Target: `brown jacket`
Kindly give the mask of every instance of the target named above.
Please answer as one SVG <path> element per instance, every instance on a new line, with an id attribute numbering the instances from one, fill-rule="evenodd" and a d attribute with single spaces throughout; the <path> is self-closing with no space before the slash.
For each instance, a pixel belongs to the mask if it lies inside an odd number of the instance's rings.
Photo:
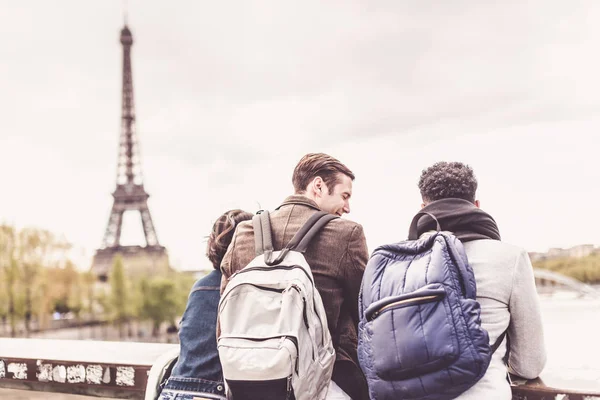
<path id="1" fill-rule="evenodd" d="M 312 241 L 305 254 L 306 259 L 311 268 L 326 311 L 329 328 L 337 355 L 332 379 L 349 395 L 355 400 L 368 399 L 367 383 L 358 364 L 357 351 L 358 298 L 362 277 L 368 257 L 368 252 L 362 226 L 354 222 L 338 218 L 329 222 Z M 302 195 L 294 195 L 287 198 L 279 208 L 270 214 L 274 250 L 281 250 L 313 213 L 320 210 L 315 202 Z M 245 221 L 239 225 L 221 265 L 223 275 L 220 289 L 222 293 L 231 275 L 245 267 L 255 256 L 253 225 L 251 221 Z"/>

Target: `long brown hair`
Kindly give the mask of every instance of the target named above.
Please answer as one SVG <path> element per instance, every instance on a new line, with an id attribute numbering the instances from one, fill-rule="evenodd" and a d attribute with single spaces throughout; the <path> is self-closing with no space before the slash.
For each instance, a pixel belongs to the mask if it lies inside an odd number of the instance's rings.
<path id="1" fill-rule="evenodd" d="M 206 255 L 213 265 L 214 269 L 219 269 L 222 260 L 233 237 L 237 225 L 241 222 L 252 219 L 253 214 L 239 209 L 234 209 L 226 212 L 219 217 L 214 224 L 211 233 L 208 238 L 207 245 Z"/>

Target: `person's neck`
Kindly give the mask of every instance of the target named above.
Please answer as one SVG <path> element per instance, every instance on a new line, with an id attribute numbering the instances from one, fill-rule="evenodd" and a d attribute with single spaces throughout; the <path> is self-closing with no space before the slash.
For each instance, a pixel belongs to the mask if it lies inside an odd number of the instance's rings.
<path id="1" fill-rule="evenodd" d="M 301 196 L 310 200 L 316 203 L 317 203 L 316 197 L 315 196 L 311 196 L 306 192 L 302 192 L 304 193 L 295 193 L 294 196 Z"/>

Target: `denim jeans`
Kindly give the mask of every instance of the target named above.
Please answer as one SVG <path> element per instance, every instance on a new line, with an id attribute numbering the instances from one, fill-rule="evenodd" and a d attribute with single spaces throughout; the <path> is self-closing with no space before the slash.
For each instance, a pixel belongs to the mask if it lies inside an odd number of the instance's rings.
<path id="1" fill-rule="evenodd" d="M 208 394 L 201 394 L 194 392 L 181 391 L 166 389 L 164 389 L 161 394 L 159 400 L 223 400 L 226 398 L 223 396 L 215 396 Z"/>
<path id="2" fill-rule="evenodd" d="M 215 270 L 195 283 L 190 293 L 185 311 L 180 326 L 179 334 L 180 344 L 180 354 L 177 362 L 161 394 L 161 400 L 188 399 L 192 399 L 195 393 L 196 399 L 225 399 L 225 387 L 223 380 L 222 371 L 217 349 L 216 332 L 217 311 L 220 293 L 221 272 Z"/>

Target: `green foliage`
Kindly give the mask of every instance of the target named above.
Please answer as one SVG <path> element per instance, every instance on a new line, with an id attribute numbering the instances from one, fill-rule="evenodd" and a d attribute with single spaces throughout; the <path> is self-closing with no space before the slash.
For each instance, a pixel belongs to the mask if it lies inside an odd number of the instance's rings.
<path id="1" fill-rule="evenodd" d="M 594 284 L 600 283 L 600 254 L 596 253 L 593 253 L 587 256 L 579 258 L 555 258 L 543 260 L 538 260 L 533 263 L 534 268 L 544 269 L 560 273 L 578 280 L 585 283 Z"/>
<path id="2" fill-rule="evenodd" d="M 98 296 L 95 290 L 96 277 L 94 273 L 90 271 L 88 271 L 81 274 L 81 281 L 83 285 L 82 293 L 85 298 L 84 305 L 83 303 L 84 311 L 88 314 L 91 319 L 94 319 L 95 315 Z"/>
<path id="3" fill-rule="evenodd" d="M 84 288 L 82 284 L 82 278 L 80 274 L 76 274 L 75 277 L 74 285 L 70 287 L 69 293 L 67 297 L 67 303 L 70 310 L 75 316 L 78 320 L 80 318 L 80 314 L 84 308 L 83 300 L 84 302 Z"/>
<path id="4" fill-rule="evenodd" d="M 112 308 L 111 305 L 111 299 L 110 294 L 103 291 L 102 291 L 97 294 L 96 299 L 96 303 L 98 304 L 99 308 L 104 315 L 106 316 L 110 316 Z"/>
<path id="5" fill-rule="evenodd" d="M 196 280 L 193 276 L 183 273 L 176 273 L 173 279 L 177 288 L 176 290 L 178 302 L 179 314 L 181 315 L 185 310 L 190 291 L 192 288 Z"/>
<path id="6" fill-rule="evenodd" d="M 167 256 L 156 259 L 145 257 L 116 257 L 110 272 L 108 285 L 98 282 L 94 272 L 80 272 L 67 256 L 68 243 L 47 231 L 33 228 L 18 230 L 12 226 L 0 224 L 0 319 L 6 316 L 11 327 L 11 332 L 14 336 L 24 318 L 27 331 L 29 322 L 37 322 L 42 329 L 50 325 L 52 312 L 73 313 L 77 319 L 109 319 L 118 325 L 122 335 L 125 322 L 131 327 L 131 320 L 136 319 L 153 321 L 153 335 L 158 335 L 160 325 L 166 322 L 174 324 L 182 314 L 185 308 L 189 292 L 195 280 L 191 275 L 169 269 Z"/>
<path id="7" fill-rule="evenodd" d="M 127 284 L 124 269 L 123 262 L 121 256 L 117 255 L 114 261 L 109 280 L 111 289 L 111 303 L 114 308 L 114 312 L 117 317 L 126 317 L 127 299 L 127 293 L 126 288 Z"/>
<path id="8" fill-rule="evenodd" d="M 16 259 L 17 239 L 16 241 L 17 234 L 14 227 L 6 225 L 0 225 L 0 267 L 3 272 L 3 279 L 4 285 L 0 288 L 3 292 L 7 300 L 6 311 L 8 316 L 11 330 L 11 336 L 15 336 L 16 332 L 17 312 L 17 305 L 16 286 L 19 279 L 19 273 Z"/>
<path id="9" fill-rule="evenodd" d="M 109 304 L 110 303 L 111 314 L 112 320 L 117 324 L 121 337 L 123 334 L 122 328 L 124 322 L 130 317 L 130 309 L 128 290 L 127 291 L 128 283 L 124 269 L 123 260 L 119 254 L 115 258 L 109 279 L 111 292 Z"/>
<path id="10" fill-rule="evenodd" d="M 50 314 L 53 307 L 53 302 L 51 297 L 52 285 L 49 279 L 48 272 L 45 268 L 42 268 L 37 276 L 37 280 L 34 285 L 35 289 L 33 292 L 33 302 L 35 305 L 33 312 L 39 322 L 39 326 L 43 329 L 48 327 L 50 322 Z"/>
<path id="11" fill-rule="evenodd" d="M 142 280 L 140 284 L 142 299 L 140 316 L 144 319 L 150 319 L 153 323 L 153 336 L 157 336 L 160 325 L 164 322 L 174 322 L 181 312 L 180 299 L 178 298 L 177 287 L 174 281 L 166 278 L 154 278 L 148 281 Z"/>
<path id="12" fill-rule="evenodd" d="M 17 255 L 17 260 L 20 271 L 20 282 L 24 295 L 25 317 L 25 328 L 28 333 L 30 330 L 30 323 L 34 315 L 45 317 L 50 309 L 48 296 L 50 289 L 41 275 L 44 268 L 55 266 L 60 264 L 64 257 L 64 251 L 69 247 L 64 242 L 59 240 L 49 231 L 33 228 L 25 228 L 18 232 Z M 41 320 L 42 324 L 46 321 Z"/>
<path id="13" fill-rule="evenodd" d="M 4 287 L 0 287 L 0 320 L 4 320 L 3 319 L 8 317 L 8 294 Z M 0 268 L 0 285 L 2 285 L 5 281 L 6 283 L 6 273 L 3 268 Z"/>

